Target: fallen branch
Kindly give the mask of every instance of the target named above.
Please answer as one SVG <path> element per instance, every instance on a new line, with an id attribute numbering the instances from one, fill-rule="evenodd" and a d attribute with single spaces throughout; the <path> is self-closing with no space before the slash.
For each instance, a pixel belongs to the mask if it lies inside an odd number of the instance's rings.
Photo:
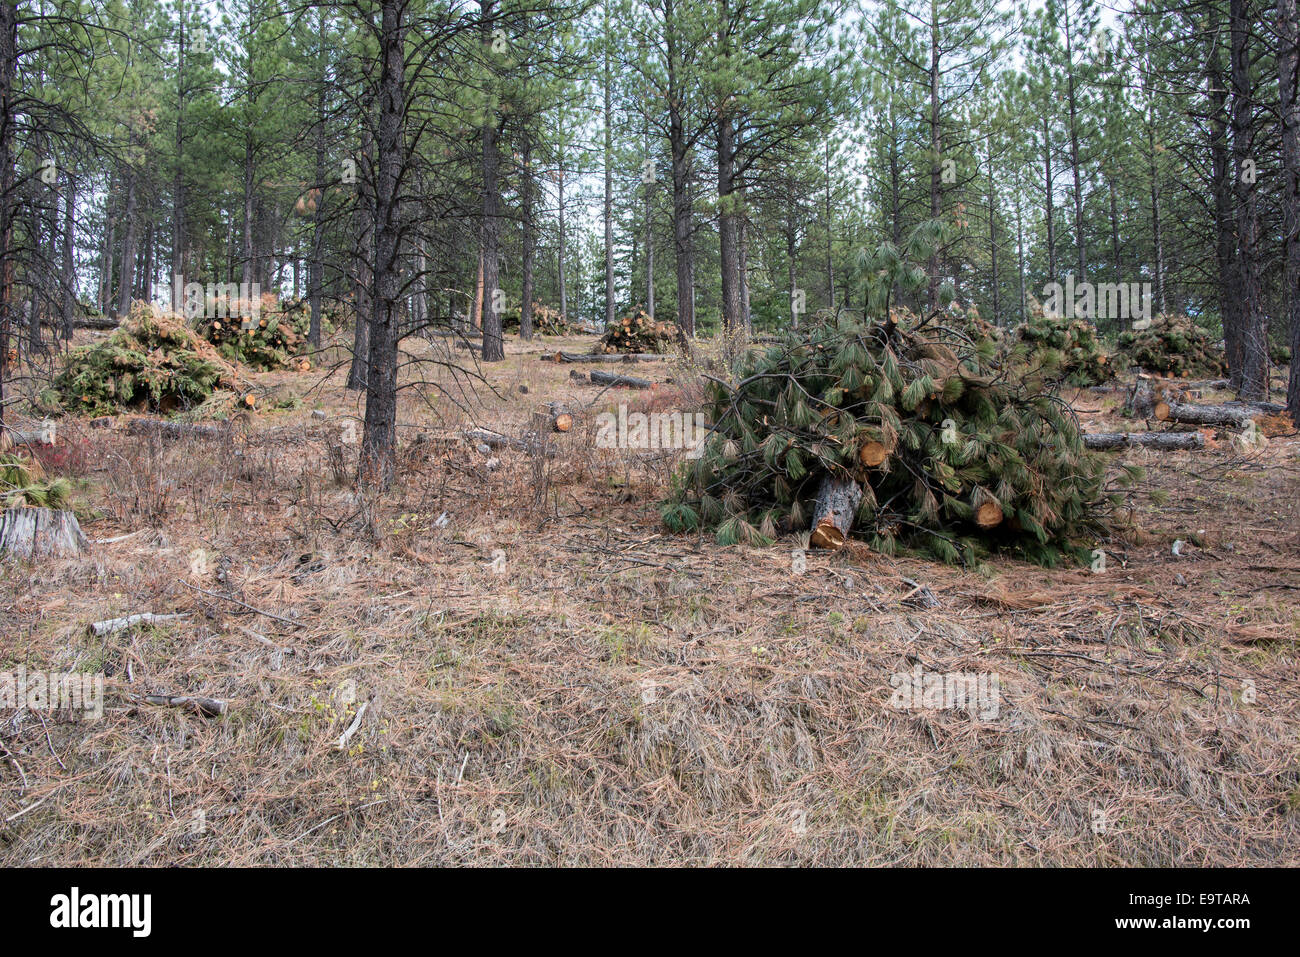
<path id="1" fill-rule="evenodd" d="M 199 438 L 209 439 L 222 437 L 227 430 L 216 426 L 177 422 L 165 420 L 137 417 L 128 422 L 126 432 L 131 435 L 146 436 L 155 436 L 171 440 Z"/>
<path id="2" fill-rule="evenodd" d="M 152 625 L 165 622 L 185 619 L 189 615 L 182 613 L 157 615 L 152 613 L 139 613 L 124 617 L 105 620 L 92 623 L 88 628 L 96 637 L 104 637 L 112 635 L 140 623 Z"/>
<path id="3" fill-rule="evenodd" d="M 369 701 L 362 703 L 354 719 L 350 725 L 340 738 L 338 744 L 338 750 L 342 751 L 346 750 L 347 743 L 360 727 L 364 715 L 368 707 Z"/>
<path id="4" fill-rule="evenodd" d="M 643 389 L 651 388 L 653 384 L 651 381 L 634 377 L 619 375 L 597 370 L 590 373 L 590 381 L 594 384 L 610 387 L 614 386 Z"/>
<path id="5" fill-rule="evenodd" d="M 181 584 L 195 591 L 213 598 L 231 602 L 257 614 L 297 627 L 303 627 L 302 623 L 259 609 L 240 600 L 232 597 L 209 591 L 193 585 L 182 579 L 176 579 Z"/>
<path id="6" fill-rule="evenodd" d="M 160 694 L 152 694 L 140 696 L 132 696 L 150 705 L 174 707 L 193 707 L 203 714 L 210 717 L 218 717 L 226 714 L 229 708 L 228 703 L 223 700 L 199 696 L 184 696 Z"/>
<path id="7" fill-rule="evenodd" d="M 624 353 L 604 354 L 576 354 L 562 351 L 558 351 L 551 356 L 544 357 L 543 361 L 563 363 L 647 362 L 664 361 L 667 357 L 663 355 L 651 354 Z"/>

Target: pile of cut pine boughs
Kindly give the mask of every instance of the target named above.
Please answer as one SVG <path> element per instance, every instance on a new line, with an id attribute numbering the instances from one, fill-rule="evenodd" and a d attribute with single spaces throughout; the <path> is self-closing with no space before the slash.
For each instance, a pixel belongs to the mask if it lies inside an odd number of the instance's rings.
<path id="1" fill-rule="evenodd" d="M 297 331 L 294 320 L 302 318 L 301 310 L 294 312 L 281 312 L 278 307 L 268 311 L 263 309 L 257 318 L 246 320 L 238 315 L 228 315 L 226 310 L 211 309 L 208 314 L 219 318 L 207 318 L 199 320 L 196 331 L 212 344 L 225 359 L 263 371 L 291 367 L 306 372 L 311 365 L 299 355 L 306 346 L 305 338 Z"/>
<path id="2" fill-rule="evenodd" d="M 536 334 L 547 336 L 561 336 L 570 335 L 573 331 L 561 312 L 557 309 L 533 302 L 533 329 Z M 519 332 L 521 324 L 521 309 L 512 309 L 503 316 L 503 331 Z"/>
<path id="3" fill-rule="evenodd" d="M 788 332 L 779 344 L 745 354 L 731 384 L 713 380 L 709 416 L 714 425 L 700 457 L 682 466 L 662 514 L 670 530 L 713 528 L 720 543 L 767 543 L 780 534 L 808 530 L 818 489 L 826 478 L 855 482 L 863 492 L 851 531 L 877 551 L 920 550 L 947 562 L 972 563 L 996 547 L 1048 565 L 1067 555 L 1087 559 L 1120 495 L 1108 487 L 1102 458 L 1084 449 L 1079 425 L 1044 375 L 1021 361 L 1011 362 L 992 336 L 971 336 L 972 324 L 921 322 L 900 310 L 885 310 L 882 322 L 842 316 Z M 1121 483 L 1137 478 L 1137 469 L 1122 472 Z M 1016 358 L 1023 358 L 1025 345 L 1016 344 Z"/>
<path id="4" fill-rule="evenodd" d="M 1154 317 L 1146 328 L 1120 333 L 1116 344 L 1130 364 L 1146 371 L 1178 377 L 1215 378 L 1227 374 L 1226 358 L 1223 351 L 1208 331 L 1198 327 L 1188 316 L 1162 314 Z"/>
<path id="5" fill-rule="evenodd" d="M 595 347 L 595 353 L 614 354 L 641 353 L 665 353 L 677 336 L 677 328 L 674 323 L 657 321 L 642 308 L 638 308 L 608 328 Z"/>
<path id="6" fill-rule="evenodd" d="M 1034 359 L 1063 381 L 1079 386 L 1098 385 L 1110 380 L 1115 375 L 1114 362 L 1103 347 L 1094 327 L 1088 320 L 1048 316 L 1036 311 L 1032 317 L 1015 329 L 1020 341 L 1028 343 L 1036 353 L 1042 353 Z"/>
<path id="7" fill-rule="evenodd" d="M 216 348 L 191 329 L 182 316 L 157 311 L 140 303 L 111 335 L 96 343 L 70 350 L 53 382 L 65 410 L 94 415 L 114 414 L 126 409 L 167 413 L 192 407 L 204 401 L 217 387 L 234 388 L 239 378 L 237 369 L 217 352 Z"/>

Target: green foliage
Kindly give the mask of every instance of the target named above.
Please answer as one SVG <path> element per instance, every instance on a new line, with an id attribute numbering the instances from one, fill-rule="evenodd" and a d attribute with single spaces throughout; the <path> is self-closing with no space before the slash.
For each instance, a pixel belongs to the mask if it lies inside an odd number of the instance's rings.
<path id="1" fill-rule="evenodd" d="M 1106 513 L 1121 497 L 1107 488 L 1103 458 L 1084 450 L 1079 425 L 1042 375 L 1003 369 L 985 343 L 946 326 L 920 322 L 898 310 L 887 321 L 869 322 L 843 315 L 821 317 L 767 349 L 748 351 L 736 373 L 736 385 L 711 384 L 713 430 L 700 457 L 682 466 L 661 516 L 670 530 L 715 529 L 719 542 L 763 543 L 779 533 L 807 529 L 818 487 L 827 474 L 854 479 L 865 491 L 853 532 L 878 551 L 917 550 L 947 562 L 976 563 L 990 548 L 1000 548 L 1044 564 L 1088 554 L 1084 543 L 1106 532 Z M 993 528 L 976 524 L 977 509 L 992 502 L 1004 519 Z M 869 467 L 868 446 L 882 447 L 887 454 L 878 467 Z"/>
<path id="2" fill-rule="evenodd" d="M 67 355 L 53 383 L 66 410 L 93 415 L 115 414 L 133 405 L 162 413 L 188 408 L 203 402 L 218 386 L 233 388 L 237 375 L 235 368 L 176 316 L 156 313 L 148 307 L 137 307 L 111 336 L 94 344 L 73 349 Z"/>
<path id="3" fill-rule="evenodd" d="M 1114 376 L 1114 363 L 1103 347 L 1094 326 L 1086 320 L 1041 315 L 1035 315 L 1015 330 L 1020 341 L 1028 343 L 1045 370 L 1064 381 L 1081 386 L 1102 384 Z"/>
<path id="4" fill-rule="evenodd" d="M 1208 333 L 1186 316 L 1161 314 L 1155 317 L 1145 329 L 1120 333 L 1116 344 L 1130 364 L 1146 371 L 1180 377 L 1196 377 L 1211 378 L 1225 375 L 1227 371 L 1226 361 L 1223 351 Z"/>
<path id="5" fill-rule="evenodd" d="M 11 453 L 0 453 L 0 507 L 7 508 L 24 505 L 62 510 L 68 506 L 72 490 L 72 483 L 67 478 L 57 478 L 47 482 L 38 481 L 34 475 L 31 467 L 21 458 Z"/>

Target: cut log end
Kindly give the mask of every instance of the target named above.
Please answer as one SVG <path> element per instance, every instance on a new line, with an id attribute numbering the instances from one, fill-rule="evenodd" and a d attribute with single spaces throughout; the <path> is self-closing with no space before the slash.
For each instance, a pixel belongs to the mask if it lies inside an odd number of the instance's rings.
<path id="1" fill-rule="evenodd" d="M 853 480 L 827 475 L 822 481 L 817 494 L 809 545 L 814 547 L 837 549 L 844 545 L 863 495 L 861 487 Z"/>
<path id="2" fill-rule="evenodd" d="M 573 423 L 573 418 L 571 414 L 566 413 L 562 413 L 555 416 L 553 420 L 553 427 L 556 432 L 566 433 L 571 430 Z"/>
<path id="3" fill-rule="evenodd" d="M 1004 514 L 998 503 L 986 501 L 976 509 L 976 523 L 982 528 L 992 528 L 1001 524 L 1004 518 Z"/>
<path id="4" fill-rule="evenodd" d="M 859 452 L 859 461 L 868 468 L 876 468 L 883 464 L 888 457 L 888 451 L 883 443 L 875 441 L 870 441 L 863 444 Z"/>
<path id="5" fill-rule="evenodd" d="M 1154 417 L 1160 421 L 1165 421 L 1169 419 L 1171 411 L 1170 404 L 1162 400 L 1155 403 L 1153 410 Z"/>

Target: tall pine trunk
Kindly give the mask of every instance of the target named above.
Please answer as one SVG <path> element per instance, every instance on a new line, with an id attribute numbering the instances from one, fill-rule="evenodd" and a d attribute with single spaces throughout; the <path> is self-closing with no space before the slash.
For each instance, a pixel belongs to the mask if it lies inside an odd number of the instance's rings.
<path id="1" fill-rule="evenodd" d="M 1278 0 L 1277 14 L 1280 43 L 1278 58 L 1281 95 L 1280 102 L 1284 180 L 1283 210 L 1284 214 L 1285 256 L 1284 270 L 1292 356 L 1287 398 L 1288 408 L 1296 424 L 1300 426 L 1300 19 L 1297 15 L 1297 0 Z"/>
<path id="2" fill-rule="evenodd" d="M 376 145 L 374 298 L 370 334 L 365 416 L 359 476 L 363 484 L 383 491 L 392 486 L 395 470 L 398 350 L 401 337 L 400 316 L 402 210 L 399 192 L 403 162 L 404 140 L 403 118 L 405 113 L 404 62 L 406 25 L 401 20 L 406 0 L 383 0 L 381 10 L 378 132 Z"/>

